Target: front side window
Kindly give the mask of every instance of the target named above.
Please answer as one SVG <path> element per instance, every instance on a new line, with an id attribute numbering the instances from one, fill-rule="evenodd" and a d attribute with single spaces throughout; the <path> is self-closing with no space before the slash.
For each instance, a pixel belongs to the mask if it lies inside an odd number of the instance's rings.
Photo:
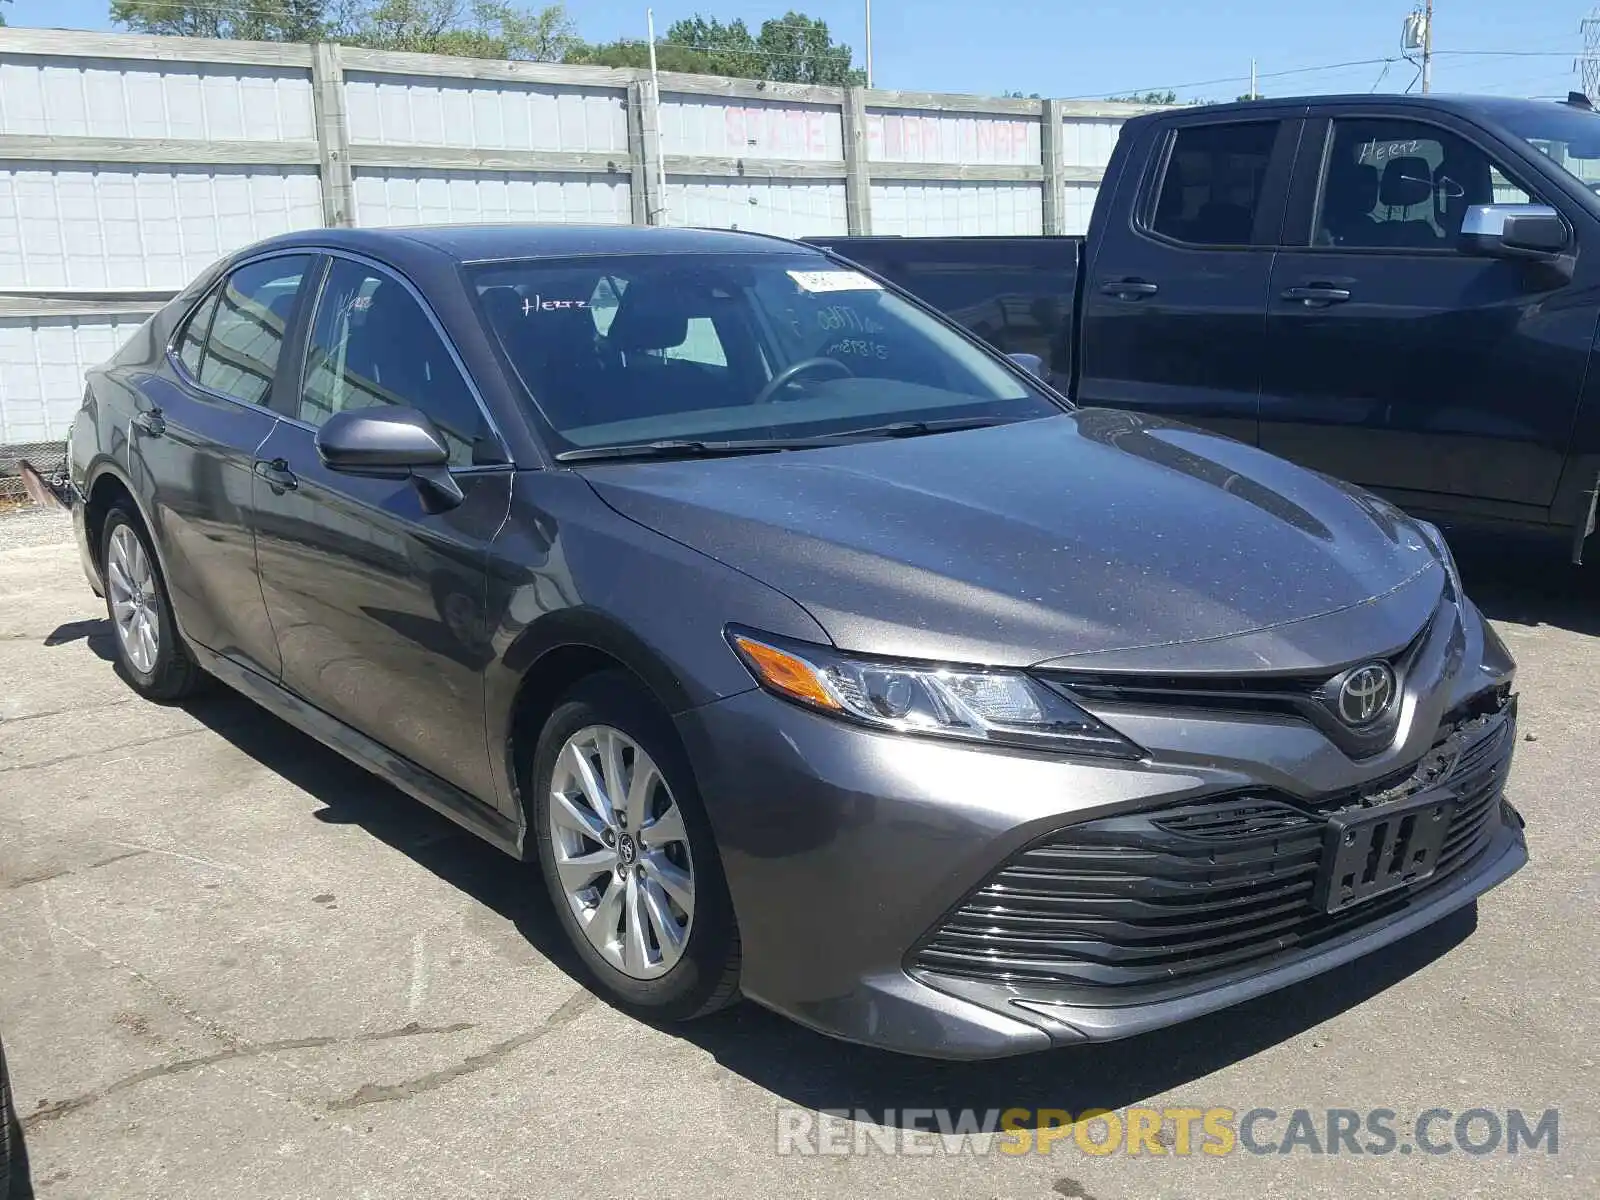
<path id="1" fill-rule="evenodd" d="M 808 436 L 849 431 L 890 421 L 954 418 L 1017 419 L 1059 412 L 1058 407 L 955 330 L 862 274 L 815 255 L 736 254 L 667 257 L 648 255 L 488 264 L 473 269 L 482 313 L 516 374 L 561 444 L 558 449 L 650 440 Z"/>
<path id="2" fill-rule="evenodd" d="M 446 439 L 452 466 L 471 465 L 475 449 L 489 436 L 485 418 L 441 337 L 412 293 L 395 276 L 352 260 L 336 258 L 319 297 L 307 353 L 304 383 L 296 411 L 299 420 L 318 427 L 338 412 L 384 404 L 414 408 L 429 417 Z"/>
<path id="3" fill-rule="evenodd" d="M 1412 250 L 1456 250 L 1467 207 L 1486 203 L 1525 204 L 1531 200 L 1480 148 L 1449 130 L 1419 122 L 1382 118 L 1336 119 L 1317 211 L 1314 244 L 1337 248 Z"/>
<path id="4" fill-rule="evenodd" d="M 1180 242 L 1201 246 L 1240 246 L 1250 244 L 1278 129 L 1277 121 L 1187 126 L 1178 129 L 1157 193 L 1149 225 L 1152 231 Z"/>
<path id="5" fill-rule="evenodd" d="M 231 273 L 221 288 L 196 376 L 203 386 L 248 404 L 267 403 L 280 353 L 301 283 L 312 259 L 306 256 L 273 257 L 243 266 Z"/>

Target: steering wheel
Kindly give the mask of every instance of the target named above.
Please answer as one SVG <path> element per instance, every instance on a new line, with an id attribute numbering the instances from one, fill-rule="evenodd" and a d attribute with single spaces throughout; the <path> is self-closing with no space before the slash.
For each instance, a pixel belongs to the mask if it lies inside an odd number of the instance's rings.
<path id="1" fill-rule="evenodd" d="M 772 402 L 777 393 L 801 375 L 812 371 L 826 369 L 834 372 L 843 377 L 853 377 L 853 372 L 843 363 L 835 359 L 824 357 L 813 357 L 798 361 L 781 371 L 769 381 L 753 399 L 751 404 L 763 404 Z"/>

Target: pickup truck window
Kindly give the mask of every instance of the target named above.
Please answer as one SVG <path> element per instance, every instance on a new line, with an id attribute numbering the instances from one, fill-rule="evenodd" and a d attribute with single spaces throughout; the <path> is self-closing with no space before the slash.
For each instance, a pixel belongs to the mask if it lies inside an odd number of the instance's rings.
<path id="1" fill-rule="evenodd" d="M 1179 128 L 1157 190 L 1149 226 L 1152 231 L 1176 241 L 1199 246 L 1237 246 L 1250 244 L 1265 175 L 1271 158 L 1278 127 L 1277 121 L 1187 126 Z"/>
<path id="2" fill-rule="evenodd" d="M 1421 122 L 1382 118 L 1336 119 L 1317 210 L 1315 243 L 1327 247 L 1408 251 L 1456 249 L 1466 208 L 1478 204 L 1531 202 L 1527 193 L 1513 183 L 1483 150 L 1450 130 Z"/>

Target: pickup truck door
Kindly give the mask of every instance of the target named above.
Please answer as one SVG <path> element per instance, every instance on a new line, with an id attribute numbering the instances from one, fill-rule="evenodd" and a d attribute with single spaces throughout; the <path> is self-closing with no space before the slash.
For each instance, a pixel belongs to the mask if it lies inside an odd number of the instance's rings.
<path id="1" fill-rule="evenodd" d="M 1540 184 L 1490 137 L 1462 119 L 1440 112 L 1361 110 L 1313 109 L 1296 168 L 1285 239 L 1273 269 L 1261 409 L 1261 445 L 1292 460 L 1388 494 L 1413 509 L 1535 519 L 1555 496 L 1597 320 L 1580 254 L 1576 283 L 1544 265 L 1473 256 L 1459 242 L 1463 215 L 1470 204 L 1548 202 L 1534 190 Z"/>
<path id="2" fill-rule="evenodd" d="M 1257 441 L 1257 410 L 1269 283 L 1303 108 L 1278 109 L 1265 105 L 1221 117 L 1190 114 L 1164 119 L 1144 130 L 1112 195 L 1097 206 L 1083 288 L 1082 341 L 1078 398 L 1085 404 L 1138 409 L 1209 427 L 1246 441 Z"/>

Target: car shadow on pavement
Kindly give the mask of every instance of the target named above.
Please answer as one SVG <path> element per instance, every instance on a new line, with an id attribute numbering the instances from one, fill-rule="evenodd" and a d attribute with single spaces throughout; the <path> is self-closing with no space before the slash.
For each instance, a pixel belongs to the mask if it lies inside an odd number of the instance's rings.
<path id="1" fill-rule="evenodd" d="M 901 1110 L 936 1108 L 1118 1108 L 1183 1086 L 1299 1034 L 1366 1000 L 1434 961 L 1471 934 L 1477 919 L 1473 905 L 1429 928 L 1322 977 L 1176 1027 L 1121 1041 L 981 1063 L 922 1060 L 834 1041 L 749 1003 L 666 1031 L 706 1050 L 717 1062 L 790 1103 L 813 1109 L 860 1109 L 894 1121 Z M 324 803 L 317 820 L 358 826 L 511 922 L 538 952 L 581 984 L 583 976 L 534 868 L 513 860 L 245 699 L 220 688 L 186 706 L 195 716 L 247 754 Z M 1321 1052 L 1314 1041 L 1306 1054 Z"/>
<path id="2" fill-rule="evenodd" d="M 1451 528 L 1446 535 L 1458 563 L 1467 594 L 1490 619 L 1524 625 L 1548 625 L 1587 635 L 1600 634 L 1600 534 L 1590 541 L 1584 567 L 1571 564 L 1568 539 L 1534 535 L 1523 532 Z"/>

